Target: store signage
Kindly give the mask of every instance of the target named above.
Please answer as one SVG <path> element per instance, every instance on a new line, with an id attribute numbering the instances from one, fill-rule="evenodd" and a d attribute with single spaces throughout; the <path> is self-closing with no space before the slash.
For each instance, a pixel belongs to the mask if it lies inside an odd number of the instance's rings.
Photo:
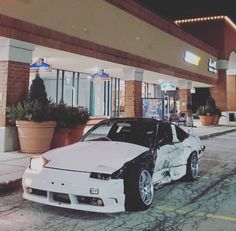
<path id="1" fill-rule="evenodd" d="M 30 66 L 30 71 L 33 72 L 42 72 L 40 71 L 44 72 L 51 71 L 51 65 L 50 65 L 44 61 L 44 58 L 40 58 L 35 61 L 37 62 L 32 63 Z"/>
<path id="2" fill-rule="evenodd" d="M 208 62 L 208 71 L 211 72 L 215 73 L 216 75 L 217 71 L 217 62 L 215 60 L 211 59 L 209 59 Z"/>
<path id="3" fill-rule="evenodd" d="M 198 66 L 201 58 L 198 56 L 188 51 L 185 52 L 184 61 L 191 64 L 196 65 Z"/>
<path id="4" fill-rule="evenodd" d="M 161 90 L 164 91 L 175 91 L 176 89 L 176 88 L 175 84 L 174 84 L 170 82 L 166 82 L 162 84 L 161 85 Z"/>
<path id="5" fill-rule="evenodd" d="M 105 73 L 103 69 L 98 72 L 92 75 L 92 80 L 109 80 L 110 78 L 109 79 L 109 74 Z"/>

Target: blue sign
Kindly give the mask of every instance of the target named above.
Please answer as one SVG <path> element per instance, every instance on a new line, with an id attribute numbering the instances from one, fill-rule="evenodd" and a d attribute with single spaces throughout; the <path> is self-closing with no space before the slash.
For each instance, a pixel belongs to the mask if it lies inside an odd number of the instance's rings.
<path id="1" fill-rule="evenodd" d="M 38 60 L 30 65 L 30 71 L 32 72 L 36 71 L 34 72 L 43 71 L 51 71 L 51 65 L 50 65 L 43 61 L 45 60 L 43 58 L 39 58 Z"/>
<path id="2" fill-rule="evenodd" d="M 109 74 L 105 73 L 103 69 L 99 71 L 99 72 L 92 75 L 92 79 L 95 79 L 93 80 L 98 79 L 106 79 L 104 80 L 109 79 Z"/>

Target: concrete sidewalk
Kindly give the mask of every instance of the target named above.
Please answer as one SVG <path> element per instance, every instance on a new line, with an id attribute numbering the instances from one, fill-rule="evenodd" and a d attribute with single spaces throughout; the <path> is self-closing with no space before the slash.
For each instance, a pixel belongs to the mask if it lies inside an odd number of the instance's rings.
<path id="1" fill-rule="evenodd" d="M 4 191 L 11 190 L 21 185 L 21 180 L 23 173 L 29 162 L 29 158 L 32 156 L 38 156 L 36 155 L 29 154 L 25 154 L 18 152 L 7 152 L 3 153 L 0 153 L 0 193 Z M 194 123 L 195 127 L 186 127 L 184 126 L 182 127 L 186 132 L 191 133 L 197 135 L 202 139 L 206 139 L 206 138 L 223 134 L 228 132 L 235 131 L 236 131 L 236 123 L 233 123 L 230 125 L 211 126 L 205 127 L 201 126 L 198 120 L 194 121 Z"/>

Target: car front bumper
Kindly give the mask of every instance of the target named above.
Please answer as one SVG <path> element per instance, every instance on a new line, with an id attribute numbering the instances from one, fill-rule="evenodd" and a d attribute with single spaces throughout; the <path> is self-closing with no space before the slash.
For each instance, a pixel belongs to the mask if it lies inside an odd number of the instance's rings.
<path id="1" fill-rule="evenodd" d="M 41 172 L 35 172 L 29 169 L 26 169 L 23 176 L 22 184 L 24 192 L 23 197 L 29 200 L 49 205 L 87 211 L 108 213 L 121 212 L 125 210 L 125 206 L 124 184 L 122 179 L 103 180 L 90 178 L 90 173 L 70 171 L 60 170 L 48 168 L 42 168 Z"/>

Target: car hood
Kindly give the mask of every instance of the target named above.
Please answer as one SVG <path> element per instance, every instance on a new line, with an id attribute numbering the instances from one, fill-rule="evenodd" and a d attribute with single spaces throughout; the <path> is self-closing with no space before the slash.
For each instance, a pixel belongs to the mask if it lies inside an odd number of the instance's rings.
<path id="1" fill-rule="evenodd" d="M 104 141 L 89 141 L 87 142 L 80 142 L 67 146 L 49 151 L 42 155 L 49 161 L 46 165 L 46 167 L 73 171 L 94 172 L 98 172 L 110 174 L 122 167 L 125 163 L 133 159 L 149 149 L 148 148 L 141 146 L 133 144 L 120 142 Z"/>

